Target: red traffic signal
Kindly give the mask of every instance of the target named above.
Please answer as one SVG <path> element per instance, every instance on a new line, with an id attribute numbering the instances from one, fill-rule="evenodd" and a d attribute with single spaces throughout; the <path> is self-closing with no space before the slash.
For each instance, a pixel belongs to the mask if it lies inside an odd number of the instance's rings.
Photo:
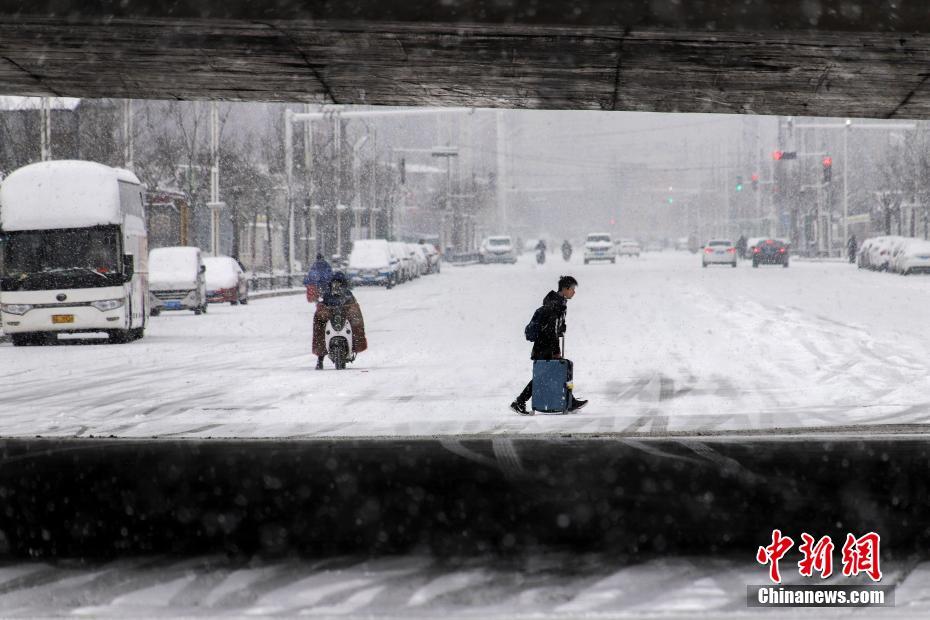
<path id="1" fill-rule="evenodd" d="M 831 167 L 832 165 L 832 157 L 828 156 L 827 156 L 823 158 L 823 166 L 826 167 Z"/>
<path id="2" fill-rule="evenodd" d="M 758 182 L 759 180 L 759 175 L 755 173 L 754 172 L 751 176 L 751 180 L 754 182 Z"/>
<path id="3" fill-rule="evenodd" d="M 782 159 L 783 155 L 783 151 L 777 150 L 773 152 L 773 159 L 777 161 Z"/>

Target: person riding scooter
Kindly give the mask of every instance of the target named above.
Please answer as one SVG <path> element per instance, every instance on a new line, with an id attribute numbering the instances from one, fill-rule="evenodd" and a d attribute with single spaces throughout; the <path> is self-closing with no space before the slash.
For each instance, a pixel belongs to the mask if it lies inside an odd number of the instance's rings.
<path id="1" fill-rule="evenodd" d="M 311 303 L 317 303 L 322 296 L 328 289 L 329 283 L 333 275 L 333 271 L 329 263 L 324 259 L 322 253 L 317 253 L 316 260 L 305 277 L 303 282 L 306 288 L 306 293 L 307 301 Z"/>
<path id="2" fill-rule="evenodd" d="M 563 258 L 566 262 L 570 260 L 572 253 L 573 249 L 569 241 L 565 240 L 562 245 L 562 252 Z"/>
<path id="3" fill-rule="evenodd" d="M 330 280 L 328 290 L 323 294 L 322 301 L 318 304 L 313 323 L 313 352 L 317 357 L 316 369 L 323 370 L 323 361 L 328 352 L 325 334 L 326 325 L 337 311 L 341 310 L 348 320 L 352 333 L 352 351 L 354 355 L 367 349 L 367 341 L 362 313 L 359 305 L 349 288 L 348 278 L 341 272 L 335 272 Z"/>

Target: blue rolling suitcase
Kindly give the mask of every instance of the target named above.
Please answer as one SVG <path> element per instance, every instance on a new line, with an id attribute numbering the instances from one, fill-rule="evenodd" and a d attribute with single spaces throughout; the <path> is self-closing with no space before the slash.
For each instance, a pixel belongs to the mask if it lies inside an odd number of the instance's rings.
<path id="1" fill-rule="evenodd" d="M 566 413 L 571 403 L 571 397 L 573 374 L 573 365 L 570 360 L 562 359 L 554 360 L 534 360 L 533 367 L 532 405 L 534 411 L 550 413 Z"/>

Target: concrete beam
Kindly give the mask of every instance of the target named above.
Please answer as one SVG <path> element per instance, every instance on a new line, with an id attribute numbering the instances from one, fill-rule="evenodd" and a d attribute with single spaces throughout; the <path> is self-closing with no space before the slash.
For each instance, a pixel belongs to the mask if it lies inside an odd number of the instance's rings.
<path id="1" fill-rule="evenodd" d="M 734 3 L 722 2 L 683 2 L 671 11 L 668 2 L 576 3 L 537 1 L 532 15 L 523 3 L 464 1 L 448 7 L 438 2 L 385 3 L 363 0 L 345 3 L 281 2 L 270 8 L 247 2 L 178 1 L 165 8 L 146 5 L 113 8 L 101 1 L 77 14 L 65 10 L 67 2 L 39 0 L 27 3 L 0 3 L 0 94 L 146 98 L 325 102 L 345 104 L 469 106 L 520 108 L 776 114 L 881 118 L 925 118 L 930 116 L 930 71 L 930 15 L 914 7 L 880 10 L 881 2 L 849 10 L 848 3 L 790 1 Z"/>

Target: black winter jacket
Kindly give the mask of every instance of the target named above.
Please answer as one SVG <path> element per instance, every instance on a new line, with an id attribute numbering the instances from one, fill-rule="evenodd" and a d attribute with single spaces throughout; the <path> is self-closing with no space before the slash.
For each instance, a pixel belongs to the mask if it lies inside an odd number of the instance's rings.
<path id="1" fill-rule="evenodd" d="M 565 318 L 567 306 L 567 300 L 555 291 L 551 291 L 544 297 L 540 320 L 541 327 L 539 336 L 534 343 L 530 359 L 537 360 L 545 360 L 554 359 L 561 355 L 559 339 L 565 332 Z"/>

